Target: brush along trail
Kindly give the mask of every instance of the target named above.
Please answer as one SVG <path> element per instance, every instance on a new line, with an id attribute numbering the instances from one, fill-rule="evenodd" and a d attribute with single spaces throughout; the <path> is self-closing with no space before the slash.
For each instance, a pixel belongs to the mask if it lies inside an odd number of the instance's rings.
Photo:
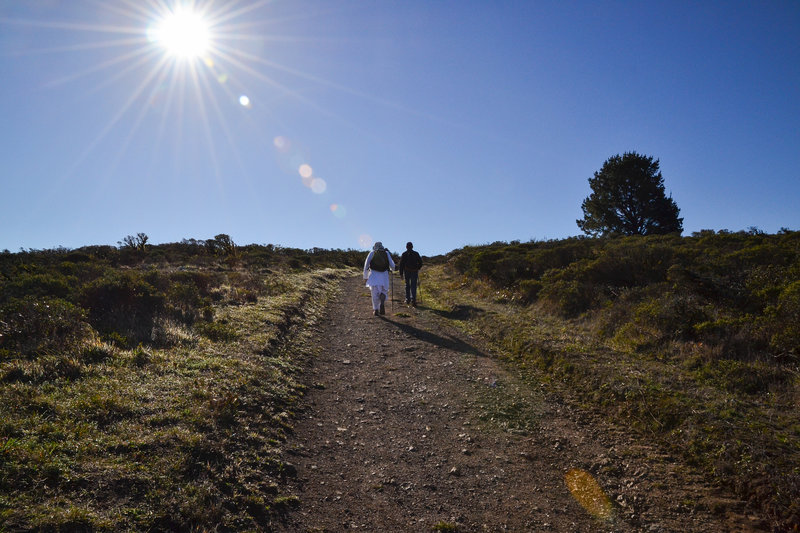
<path id="1" fill-rule="evenodd" d="M 359 277 L 345 279 L 319 330 L 319 351 L 307 370 L 305 406 L 286 445 L 286 512 L 272 524 L 277 532 L 420 531 L 626 531 L 681 532 L 763 531 L 764 523 L 748 515 L 743 504 L 707 485 L 699 477 L 644 442 L 637 442 L 621 428 L 612 428 L 566 407 L 545 385 L 522 384 L 504 370 L 501 362 L 470 338 L 450 328 L 432 309 L 402 306 L 399 277 L 395 282 L 394 313 L 388 301 L 386 316 L 373 317 L 368 291 Z"/>

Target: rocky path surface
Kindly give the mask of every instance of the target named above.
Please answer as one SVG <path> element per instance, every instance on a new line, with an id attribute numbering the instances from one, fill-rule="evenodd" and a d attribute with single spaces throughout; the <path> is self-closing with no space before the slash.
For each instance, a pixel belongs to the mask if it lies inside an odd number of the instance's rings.
<path id="1" fill-rule="evenodd" d="M 759 522 L 747 517 L 741 504 L 718 494 L 664 456 L 618 430 L 608 429 L 567 409 L 543 387 L 534 392 L 519 386 L 497 361 L 468 338 L 448 329 L 435 313 L 423 307 L 413 309 L 395 302 L 384 317 L 372 317 L 369 295 L 359 276 L 345 280 L 319 333 L 321 350 L 308 372 L 306 406 L 289 442 L 289 491 L 299 498 L 275 531 L 298 532 L 378 531 L 383 532 L 472 531 L 759 531 Z M 606 494 L 592 491 L 595 480 Z M 395 279 L 395 298 L 401 284 Z"/>

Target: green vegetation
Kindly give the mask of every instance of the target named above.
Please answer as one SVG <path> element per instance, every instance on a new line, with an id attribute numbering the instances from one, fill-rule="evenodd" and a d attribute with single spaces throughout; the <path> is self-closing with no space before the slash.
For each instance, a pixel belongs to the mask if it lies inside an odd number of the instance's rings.
<path id="1" fill-rule="evenodd" d="M 361 266 L 364 254 L 354 251 L 298 250 L 267 246 L 238 246 L 223 233 L 211 239 L 152 246 L 143 234 L 116 247 L 100 246 L 0 254 L 0 530 L 63 530 L 268 529 L 273 518 L 296 507 L 300 500 L 280 489 L 295 470 L 281 448 L 304 390 L 297 375 L 313 352 L 310 332 L 341 276 Z M 672 235 L 496 244 L 458 249 L 424 271 L 424 302 L 445 318 L 486 341 L 517 373 L 522 391 L 499 384 L 475 399 L 484 406 L 485 421 L 519 433 L 536 426 L 540 414 L 524 400 L 541 394 L 541 383 L 574 405 L 623 426 L 738 494 L 782 530 L 800 522 L 800 417 L 797 407 L 800 354 L 800 233 L 787 231 L 768 236 L 754 229 L 739 233 L 704 231 L 687 238 Z M 456 527 L 441 521 L 438 531 Z"/>
<path id="2" fill-rule="evenodd" d="M 660 164 L 658 160 L 632 152 L 608 158 L 601 169 L 588 180 L 593 193 L 582 202 L 584 218 L 576 221 L 580 229 L 591 236 L 628 235 L 649 235 L 681 233 L 683 219 L 678 217 L 679 210 L 672 198 L 666 196 L 663 178 L 659 169 Z"/>
<path id="3" fill-rule="evenodd" d="M 753 229 L 745 233 L 703 231 L 691 236 L 643 236 L 602 239 L 575 238 L 551 242 L 506 243 L 469 247 L 451 252 L 423 279 L 428 304 L 471 334 L 482 336 L 533 387 L 543 382 L 575 405 L 617 423 L 658 444 L 752 504 L 782 530 L 800 522 L 800 416 L 796 408 L 800 385 L 800 232 L 785 231 L 770 236 Z"/>
<path id="4" fill-rule="evenodd" d="M 93 247 L 0 254 L 0 530 L 67 531 L 267 529 L 274 516 L 297 504 L 295 495 L 281 493 L 282 480 L 294 473 L 280 449 L 303 391 L 297 375 L 313 350 L 308 327 L 318 319 L 342 275 L 364 260 L 361 252 L 283 249 L 271 246 L 236 246 L 222 234 L 210 245 L 200 240 L 151 247 L 142 234 L 119 247 Z"/>

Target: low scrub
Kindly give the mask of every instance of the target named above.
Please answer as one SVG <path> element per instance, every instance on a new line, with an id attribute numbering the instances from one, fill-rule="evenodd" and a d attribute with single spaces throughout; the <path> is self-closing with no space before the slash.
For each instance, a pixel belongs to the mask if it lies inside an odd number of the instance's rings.
<path id="1" fill-rule="evenodd" d="M 737 494 L 770 520 L 776 531 L 791 530 L 800 520 L 800 417 L 796 409 L 800 355 L 800 235 L 796 231 L 779 234 L 703 232 L 691 237 L 646 237 L 611 239 L 571 239 L 564 241 L 472 247 L 450 253 L 442 264 L 430 268 L 423 282 L 430 305 L 463 329 L 484 339 L 517 372 L 536 383 L 545 381 L 567 401 L 636 433 Z M 539 256 L 565 259 L 556 267 L 537 263 Z M 454 313 L 455 309 L 472 309 L 470 314 Z M 495 270 L 488 258 L 499 261 Z"/>
<path id="2" fill-rule="evenodd" d="M 739 233 L 704 231 L 690 237 L 668 236 L 630 237 L 602 239 L 575 238 L 558 241 L 507 244 L 499 243 L 482 247 L 469 247 L 449 253 L 446 259 L 454 269 L 469 278 L 489 283 L 510 302 L 528 306 L 565 318 L 584 317 L 603 325 L 599 331 L 606 337 L 621 339 L 633 350 L 680 341 L 693 341 L 718 346 L 721 357 L 754 360 L 765 358 L 800 364 L 800 257 L 800 232 L 785 231 L 774 236 L 755 231 Z"/>
<path id="3" fill-rule="evenodd" d="M 128 339 L 132 344 L 150 341 L 157 320 L 162 317 L 165 309 L 166 296 L 145 279 L 145 275 L 134 271 L 122 271 L 111 273 L 89 283 L 81 289 L 79 300 L 81 306 L 88 310 L 89 319 L 94 328 L 104 334 L 117 333 Z M 158 275 L 153 273 L 150 278 Z"/>
<path id="4" fill-rule="evenodd" d="M 120 243 L 122 247 L 88 246 L 77 250 L 59 249 L 0 254 L 0 348 L 28 356 L 51 350 L 69 349 L 64 345 L 77 340 L 73 337 L 96 336 L 123 349 L 132 349 L 140 344 L 164 347 L 185 341 L 185 336 L 175 333 L 175 328 L 195 328 L 199 334 L 215 339 L 230 338 L 223 325 L 214 324 L 214 306 L 254 304 L 263 296 L 277 296 L 292 289 L 285 273 L 291 270 L 302 272 L 330 267 L 361 267 L 364 253 L 352 250 L 303 250 L 264 245 L 236 246 L 228 235 L 221 234 L 207 241 L 185 240 L 180 243 L 149 245 L 145 234 L 140 234 Z M 129 246 L 135 240 L 142 246 Z"/>
<path id="5" fill-rule="evenodd" d="M 356 253 L 291 250 L 262 246 L 214 249 L 191 242 L 154 246 L 144 243 L 135 249 L 100 246 L 0 254 L 0 531 L 269 530 L 272 519 L 297 499 L 280 491 L 285 477 L 281 447 L 303 389 L 296 375 L 313 348 L 307 337 L 345 270 L 325 270 L 330 265 L 348 266 Z M 289 271 L 294 260 L 302 267 Z"/>
<path id="6" fill-rule="evenodd" d="M 21 298 L 13 298 L 0 305 L 0 349 L 26 357 L 44 353 L 72 351 L 85 339 L 91 335 L 91 330 L 86 320 L 86 314 L 84 310 L 64 300 L 55 298 L 39 298 L 28 296 Z"/>

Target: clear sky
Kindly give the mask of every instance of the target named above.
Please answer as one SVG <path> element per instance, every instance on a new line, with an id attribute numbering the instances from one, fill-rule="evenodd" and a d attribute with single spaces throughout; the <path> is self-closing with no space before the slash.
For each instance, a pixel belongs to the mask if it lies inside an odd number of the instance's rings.
<path id="1" fill-rule="evenodd" d="M 0 0 L 0 249 L 69 247 L 118 243 L 124 236 L 144 232 L 154 244 L 228 233 L 237 244 L 266 243 L 303 248 L 367 248 L 375 239 L 397 252 L 411 239 L 422 254 L 439 254 L 469 244 L 579 236 L 580 203 L 591 193 L 587 182 L 609 157 L 632 150 L 659 159 L 667 191 L 680 207 L 686 234 L 703 229 L 800 229 L 800 1 L 657 1 L 279 0 Z M 188 37 L 173 28 L 192 28 Z"/>

